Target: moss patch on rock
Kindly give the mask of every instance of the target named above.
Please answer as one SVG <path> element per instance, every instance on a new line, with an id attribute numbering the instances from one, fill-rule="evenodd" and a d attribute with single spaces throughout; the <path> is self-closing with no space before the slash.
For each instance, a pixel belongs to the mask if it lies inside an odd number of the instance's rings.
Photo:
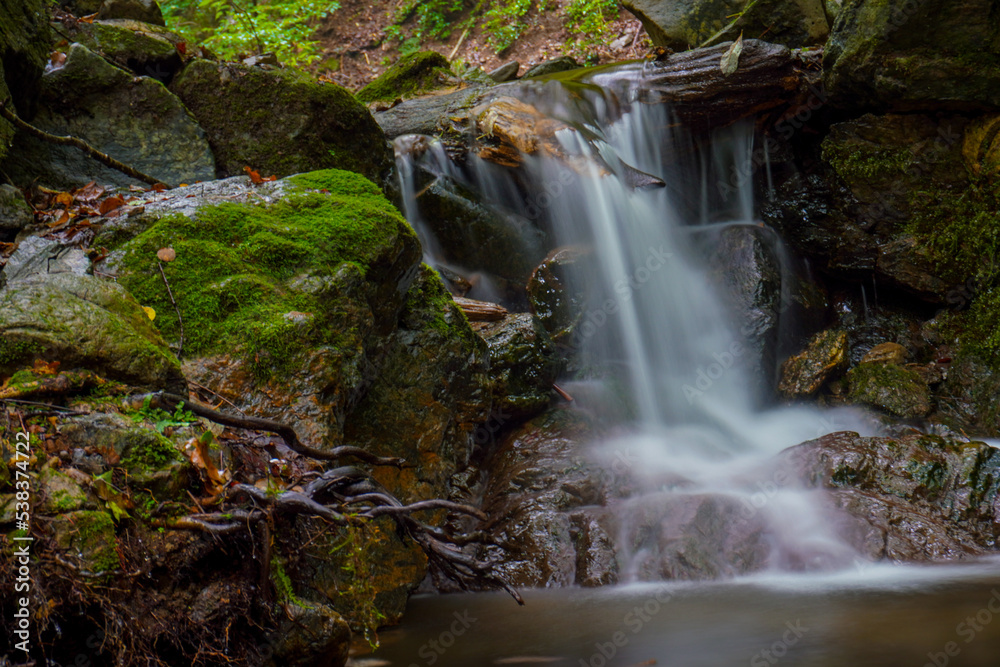
<path id="1" fill-rule="evenodd" d="M 114 524 L 111 517 L 107 512 L 82 510 L 61 515 L 51 524 L 56 543 L 61 548 L 71 553 L 80 564 L 82 569 L 94 574 L 116 570 L 120 567 Z"/>
<path id="2" fill-rule="evenodd" d="M 367 105 L 379 101 L 392 101 L 396 99 L 415 96 L 442 86 L 441 72 L 449 73 L 449 63 L 443 55 L 432 51 L 422 51 L 402 57 L 381 75 L 363 88 L 357 94 L 357 99 Z"/>
<path id="3" fill-rule="evenodd" d="M 925 416 L 931 411 L 930 393 L 927 383 L 915 371 L 893 364 L 881 364 L 869 362 L 860 364 L 848 372 L 849 397 L 852 402 L 866 404 L 883 410 L 893 415 L 904 418 L 913 418 Z"/>
<path id="4" fill-rule="evenodd" d="M 416 248 L 416 237 L 407 223 L 371 182 L 351 172 L 328 170 L 289 178 L 290 190 L 274 203 L 229 203 L 199 208 L 192 218 L 177 214 L 164 217 L 124 246 L 121 280 L 143 304 L 156 309 L 158 324 L 166 337 L 179 340 L 181 326 L 157 268 L 156 250 L 170 246 L 176 251 L 176 260 L 162 265 L 183 320 L 185 351 L 203 355 L 237 351 L 254 364 L 254 373 L 263 378 L 289 362 L 297 351 L 322 342 L 335 344 L 342 333 L 336 328 L 337 294 L 308 288 L 292 279 L 307 273 L 313 283 L 333 280 L 345 263 L 367 280 L 378 281 Z M 373 302 L 387 295 L 372 294 Z"/>

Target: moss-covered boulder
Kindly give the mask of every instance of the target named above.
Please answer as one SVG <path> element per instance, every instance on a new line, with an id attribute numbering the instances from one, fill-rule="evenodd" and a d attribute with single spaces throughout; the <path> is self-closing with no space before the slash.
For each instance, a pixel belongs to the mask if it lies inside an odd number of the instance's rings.
<path id="1" fill-rule="evenodd" d="M 98 11 L 98 19 L 105 20 L 124 19 L 143 22 L 151 25 L 164 26 L 165 22 L 160 8 L 156 0 L 103 0 Z"/>
<path id="2" fill-rule="evenodd" d="M 872 362 L 860 363 L 846 375 L 849 389 L 848 397 L 853 402 L 880 409 L 892 415 L 903 418 L 915 418 L 927 416 L 931 410 L 930 392 L 927 383 L 921 375 L 914 370 L 892 363 L 885 364 Z"/>
<path id="3" fill-rule="evenodd" d="M 57 548 L 67 553 L 73 562 L 91 577 L 100 574 L 105 580 L 121 567 L 118 553 L 115 526 L 111 516 L 108 512 L 96 510 L 81 510 L 62 514 L 54 518 L 48 525 Z"/>
<path id="4" fill-rule="evenodd" d="M 764 38 L 771 42 L 797 47 L 822 44 L 829 33 L 829 25 L 823 0 L 703 0 L 686 0 L 679 2 L 668 0 L 624 0 L 623 6 L 641 20 L 654 45 L 665 46 L 678 50 L 694 48 L 726 29 L 719 39 L 734 39 L 742 32 L 749 38 Z"/>
<path id="5" fill-rule="evenodd" d="M 573 333 L 583 317 L 588 304 L 586 291 L 587 277 L 597 274 L 597 266 L 592 249 L 576 246 L 568 246 L 553 249 L 532 273 L 527 284 L 527 296 L 531 310 L 555 342 L 561 345 L 572 345 Z"/>
<path id="6" fill-rule="evenodd" d="M 157 324 L 168 340 L 183 342 L 190 377 L 262 414 L 290 421 L 299 429 L 299 436 L 319 447 L 338 444 L 345 416 L 373 382 L 373 364 L 384 336 L 394 331 L 420 256 L 419 244 L 413 230 L 373 183 L 353 172 L 329 170 L 309 173 L 254 187 L 246 177 L 150 196 L 143 215 L 98 239 L 118 247 L 109 261 L 117 268 L 120 283 L 157 312 Z M 176 310 L 159 274 L 157 250 L 172 247 L 177 258 L 162 265 L 177 305 Z"/>
<path id="7" fill-rule="evenodd" d="M 53 134 L 79 137 L 98 149 L 127 164 L 172 185 L 213 179 L 215 173 L 213 157 L 204 133 L 180 101 L 158 81 L 145 77 L 135 78 L 132 73 L 116 67 L 81 44 L 73 44 L 62 67 L 50 71 L 42 78 L 41 109 L 34 122 L 37 127 Z M 58 145 L 18 133 L 4 167 L 5 172 L 18 184 L 35 183 L 57 188 L 79 187 L 93 180 L 106 185 L 130 185 L 138 183 L 120 172 L 97 162 L 75 147 Z"/>
<path id="8" fill-rule="evenodd" d="M 319 169 L 334 168 L 358 172 L 380 185 L 386 183 L 393 164 L 392 153 L 383 133 L 366 108 L 345 89 L 335 84 L 317 82 L 307 74 L 293 70 L 194 60 L 179 73 L 170 88 L 183 100 L 205 130 L 215 155 L 219 176 L 239 175 L 247 165 L 265 175 L 285 176 Z"/>
<path id="9" fill-rule="evenodd" d="M 4 0 L 0 5 L 0 61 L 7 86 L 19 115 L 29 119 L 34 115 L 40 80 L 51 49 L 51 37 L 49 25 L 49 6 L 46 0 Z M 0 92 L 4 86 L 0 83 Z"/>
<path id="10" fill-rule="evenodd" d="M 273 652 L 268 666 L 311 667 L 318 664 L 333 667 L 342 667 L 347 663 L 352 631 L 341 615 L 327 605 L 319 603 L 297 604 L 293 602 L 286 602 L 283 607 L 284 612 L 272 640 Z"/>
<path id="11" fill-rule="evenodd" d="M 82 509 L 94 509 L 95 504 L 78 482 L 70 476 L 56 469 L 46 466 L 39 472 L 37 479 L 39 487 L 37 509 L 41 514 L 53 516 Z"/>
<path id="12" fill-rule="evenodd" d="M 824 82 L 832 99 L 837 105 L 855 108 L 890 108 L 902 111 L 922 109 L 965 109 L 1000 108 L 1000 24 L 996 20 L 996 4 L 991 0 L 929 0 L 917 3 L 900 3 L 881 0 L 854 0 L 845 3 L 834 24 L 824 55 Z"/>
<path id="13" fill-rule="evenodd" d="M 144 310 L 121 285 L 91 276 L 67 274 L 42 274 L 8 284 L 0 293 L 0 372 L 10 373 L 21 365 L 37 359 L 60 361 L 63 368 L 86 368 L 112 379 L 143 386 L 178 389 L 184 385 L 178 360 L 163 341 Z"/>
<path id="14" fill-rule="evenodd" d="M 141 76 L 151 77 L 167 84 L 182 64 L 178 46 L 184 40 L 166 28 L 131 19 L 96 20 L 92 23 L 78 22 L 67 28 L 68 34 L 73 40 L 108 58 L 121 67 Z"/>
<path id="15" fill-rule="evenodd" d="M 403 57 L 374 80 L 357 92 L 357 99 L 366 104 L 382 101 L 390 102 L 397 99 L 416 96 L 444 86 L 442 75 L 450 73 L 448 60 L 441 54 L 431 51 L 421 51 Z"/>
<path id="16" fill-rule="evenodd" d="M 554 74 L 580 68 L 583 66 L 570 56 L 562 56 L 557 58 L 544 61 L 533 66 L 526 71 L 522 78 L 526 79 Z"/>
<path id="17" fill-rule="evenodd" d="M 831 329 L 819 333 L 812 337 L 805 350 L 788 358 L 782 363 L 778 390 L 786 397 L 804 397 L 817 393 L 824 383 L 847 365 L 847 333 L 841 330 Z"/>
<path id="18" fill-rule="evenodd" d="M 2 184 L 0 188 L 0 238 L 13 239 L 16 234 L 34 222 L 33 210 L 19 190 L 8 184 Z M 0 147 L 0 153 L 4 149 Z"/>

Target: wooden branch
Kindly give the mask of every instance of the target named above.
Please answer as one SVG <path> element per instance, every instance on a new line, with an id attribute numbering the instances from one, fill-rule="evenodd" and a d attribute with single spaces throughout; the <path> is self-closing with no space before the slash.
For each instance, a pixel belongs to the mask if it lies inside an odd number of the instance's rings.
<path id="1" fill-rule="evenodd" d="M 455 302 L 464 313 L 469 321 L 500 321 L 507 315 L 508 311 L 503 307 L 498 304 L 470 299 L 463 297 L 455 296 L 453 298 Z"/>
<path id="2" fill-rule="evenodd" d="M 171 187 L 158 179 L 148 175 L 105 154 L 81 139 L 69 136 L 58 136 L 43 131 L 20 119 L 12 109 L 7 108 L 11 98 L 6 98 L 0 105 L 0 115 L 13 124 L 16 128 L 44 141 L 55 144 L 73 146 L 84 152 L 90 157 L 130 177 L 151 185 L 163 185 L 169 189 Z"/>
<path id="3" fill-rule="evenodd" d="M 178 395 L 162 392 L 150 394 L 152 406 L 172 412 L 180 403 L 184 403 L 184 408 L 198 416 L 223 425 L 238 428 L 271 432 L 282 438 L 288 448 L 297 453 L 318 460 L 335 460 L 347 457 L 352 457 L 374 465 L 390 465 L 402 468 L 405 462 L 402 458 L 376 456 L 358 447 L 346 446 L 336 447 L 328 451 L 317 450 L 301 443 L 292 427 L 277 421 L 253 417 L 240 417 L 217 411 L 190 401 Z"/>

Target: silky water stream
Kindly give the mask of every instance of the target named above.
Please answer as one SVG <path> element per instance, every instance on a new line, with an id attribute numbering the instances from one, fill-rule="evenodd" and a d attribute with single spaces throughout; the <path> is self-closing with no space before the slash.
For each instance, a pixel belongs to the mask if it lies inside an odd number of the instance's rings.
<path id="1" fill-rule="evenodd" d="M 869 563 L 835 532 L 815 492 L 778 485 L 751 472 L 783 449 L 834 431 L 875 432 L 864 415 L 850 411 L 767 406 L 764 387 L 773 382 L 774 358 L 766 352 L 793 323 L 785 313 L 766 344 L 755 343 L 760 323 L 739 320 L 712 275 L 706 252 L 724 231 L 743 227 L 779 246 L 754 219 L 754 181 L 769 178 L 766 168 L 754 168 L 754 127 L 742 123 L 715 132 L 709 141 L 696 141 L 672 120 L 667 105 L 640 104 L 642 77 L 619 77 L 612 69 L 572 88 L 555 81 L 520 88 L 520 98 L 566 126 L 554 134 L 559 148 L 541 156 L 525 156 L 517 174 L 472 156 L 461 169 L 450 162 L 440 145 L 426 138 L 403 137 L 396 142 L 406 214 L 421 235 L 427 262 L 467 274 L 478 266 L 450 266 L 419 207 L 415 170 L 476 192 L 487 205 L 547 230 L 554 246 L 584 247 L 593 261 L 577 287 L 588 294 L 588 305 L 571 340 L 579 372 L 562 385 L 577 398 L 574 408 L 602 415 L 610 423 L 601 442 L 580 444 L 610 467 L 616 452 L 630 451 L 633 497 L 621 499 L 616 511 L 626 518 L 652 494 L 704 494 L 729 497 L 762 516 L 768 553 L 751 572 L 722 573 L 721 581 L 660 581 L 643 548 L 627 538 L 619 542 L 620 585 L 605 588 L 526 591 L 524 609 L 499 594 L 416 596 L 400 627 L 382 633 L 383 647 L 357 664 L 474 666 L 481 665 L 753 665 L 991 665 L 1000 663 L 1000 561 L 920 567 Z M 468 296 L 495 300 L 502 291 L 484 278 Z"/>

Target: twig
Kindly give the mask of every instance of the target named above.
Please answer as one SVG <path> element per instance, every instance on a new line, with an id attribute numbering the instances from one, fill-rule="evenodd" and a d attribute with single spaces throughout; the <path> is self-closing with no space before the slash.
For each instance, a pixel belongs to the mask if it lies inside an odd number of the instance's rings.
<path id="1" fill-rule="evenodd" d="M 81 411 L 55 405 L 48 403 L 8 398 L 0 399 L 4 402 L 12 403 L 30 406 L 45 407 L 52 411 L 56 411 L 62 414 L 70 414 L 83 415 L 88 413 Z M 37 414 L 33 414 L 30 416 L 38 416 Z"/>
<path id="2" fill-rule="evenodd" d="M 179 342 L 177 354 L 178 359 L 182 356 L 183 340 L 184 335 L 182 318 L 179 310 L 164 272 L 161 262 L 158 260 L 157 264 L 169 297 L 177 315 L 179 326 Z"/>
<path id="3" fill-rule="evenodd" d="M 163 185 L 167 188 L 171 188 L 161 180 L 148 175 L 129 166 L 96 149 L 86 142 L 76 137 L 54 135 L 43 131 L 29 124 L 21 119 L 7 106 L 10 101 L 9 96 L 0 105 L 0 115 L 12 123 L 17 128 L 40 139 L 54 144 L 74 146 L 84 152 L 89 156 L 111 168 L 150 185 Z"/>

